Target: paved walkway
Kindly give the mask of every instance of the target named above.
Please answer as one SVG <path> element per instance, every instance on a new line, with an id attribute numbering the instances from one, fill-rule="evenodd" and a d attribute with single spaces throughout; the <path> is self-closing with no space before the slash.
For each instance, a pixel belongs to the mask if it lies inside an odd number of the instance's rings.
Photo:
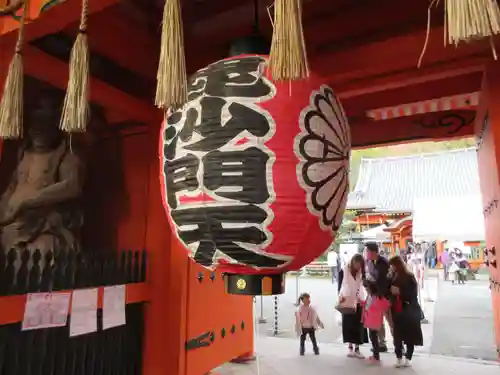
<path id="1" fill-rule="evenodd" d="M 322 278 L 304 277 L 300 278 L 298 285 L 295 276 L 287 275 L 286 284 L 286 293 L 278 297 L 278 338 L 286 338 L 295 339 L 296 335 L 294 328 L 295 322 L 294 314 L 296 310 L 295 304 L 297 295 L 303 292 L 307 292 L 311 294 L 312 302 L 325 325 L 325 329 L 318 332 L 317 336 L 319 341 L 323 343 L 331 343 L 338 344 L 342 343 L 342 339 L 340 321 L 340 317 L 334 308 L 337 301 L 337 285 L 331 283 L 330 278 Z M 275 301 L 274 297 L 262 297 L 263 304 L 262 315 L 268 318 L 266 324 L 257 324 L 260 336 L 273 336 L 274 314 Z M 423 331 L 425 339 L 424 346 L 418 350 L 429 352 L 433 334 L 432 323 L 434 320 L 434 303 L 426 302 L 424 308 L 426 316 L 431 323 L 423 326 Z M 435 301 L 438 293 L 438 279 L 435 277 L 428 280 L 429 297 Z M 256 317 L 259 318 L 261 314 L 261 297 L 256 298 Z M 388 342 L 393 341 L 388 336 Z"/>
<path id="2" fill-rule="evenodd" d="M 444 355 L 474 359 L 496 360 L 497 356 L 493 337 L 491 300 L 487 279 L 470 282 L 466 285 L 452 285 L 438 280 L 438 275 L 442 280 L 442 272 L 433 272 L 426 283 L 429 296 L 434 302 L 424 302 L 424 312 L 430 323 L 422 326 L 424 337 L 424 346 L 417 349 L 420 353 Z M 295 277 L 288 275 L 286 282 L 287 292 L 278 298 L 278 338 L 296 339 L 294 329 L 294 316 L 296 297 L 298 293 L 309 292 L 312 297 L 312 301 L 325 325 L 325 329 L 318 332 L 318 339 L 320 343 L 342 344 L 341 328 L 338 322 L 338 315 L 333 308 L 336 302 L 337 285 L 332 284 L 329 278 L 300 277 L 298 284 Z M 274 297 L 263 297 L 263 316 L 268 318 L 266 324 L 257 324 L 261 337 L 268 336 L 273 338 L 274 308 Z M 260 318 L 260 298 L 256 299 L 256 317 Z"/>
<path id="3" fill-rule="evenodd" d="M 382 366 L 368 366 L 365 361 L 347 358 L 345 354 L 345 347 L 333 344 L 321 344 L 321 356 L 314 356 L 309 352 L 303 357 L 298 356 L 298 344 L 297 340 L 274 338 L 259 338 L 256 342 L 256 352 L 260 354 L 257 361 L 247 364 L 227 364 L 213 371 L 213 375 L 330 375 L 334 374 L 343 375 L 392 375 L 404 373 L 415 375 L 470 375 L 474 374 L 487 375 L 500 375 L 500 367 L 497 363 L 453 358 L 426 354 L 416 354 L 413 363 L 413 367 L 408 369 L 397 369 L 393 367 L 395 360 L 393 354 L 382 354 Z"/>
<path id="4" fill-rule="evenodd" d="M 490 360 L 496 360 L 497 356 L 494 336 L 492 304 L 488 282 L 483 280 L 471 281 L 464 285 L 456 285 L 440 280 L 439 285 L 439 291 L 434 316 L 434 329 L 432 337 L 431 353 L 457 357 Z"/>

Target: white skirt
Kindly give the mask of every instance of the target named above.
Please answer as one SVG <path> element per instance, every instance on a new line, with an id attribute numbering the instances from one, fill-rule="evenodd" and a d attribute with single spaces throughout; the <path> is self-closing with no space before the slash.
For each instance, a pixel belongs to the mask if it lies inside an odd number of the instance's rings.
<path id="1" fill-rule="evenodd" d="M 448 272 L 449 273 L 453 273 L 460 270 L 459 269 L 458 264 L 454 263 L 449 267 Z"/>

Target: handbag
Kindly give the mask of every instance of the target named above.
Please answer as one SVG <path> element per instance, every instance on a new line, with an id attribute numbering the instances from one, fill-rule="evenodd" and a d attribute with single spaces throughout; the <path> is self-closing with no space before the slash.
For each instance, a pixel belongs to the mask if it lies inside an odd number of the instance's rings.
<path id="1" fill-rule="evenodd" d="M 344 315 L 351 315 L 356 313 L 357 309 L 357 307 L 349 306 L 346 305 L 341 303 L 338 303 L 335 307 L 335 309 Z"/>

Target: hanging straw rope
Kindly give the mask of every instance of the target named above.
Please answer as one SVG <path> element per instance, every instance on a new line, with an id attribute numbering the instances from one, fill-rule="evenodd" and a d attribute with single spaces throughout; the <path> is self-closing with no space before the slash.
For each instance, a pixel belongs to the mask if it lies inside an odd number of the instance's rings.
<path id="1" fill-rule="evenodd" d="M 444 0 L 445 16 L 444 23 L 445 29 L 444 44 L 450 44 L 456 47 L 461 43 L 488 37 L 490 40 L 490 46 L 492 50 L 493 58 L 497 61 L 497 55 L 493 39 L 493 36 L 500 33 L 500 9 L 497 0 Z M 430 37 L 431 25 L 431 14 L 432 8 L 439 6 L 440 0 L 431 0 L 428 10 L 427 28 L 425 41 L 417 66 L 420 67 L 427 48 Z"/>
<path id="2" fill-rule="evenodd" d="M 497 0 L 445 0 L 445 14 L 447 29 L 448 43 L 456 46 L 461 42 L 467 42 L 471 40 L 493 36 L 500 33 L 500 9 Z"/>
<path id="3" fill-rule="evenodd" d="M 10 64 L 4 87 L 2 98 L 0 102 L 0 138 L 7 139 L 12 139 L 21 138 L 23 134 L 23 80 L 24 76 L 23 69 L 22 49 L 24 40 L 24 30 L 27 7 L 26 3 L 24 3 L 18 34 L 18 39 L 15 48 L 15 52 Z"/>
<path id="4" fill-rule="evenodd" d="M 297 80 L 309 77 L 309 71 L 302 22 L 302 0 L 276 0 L 274 4 L 274 13 L 273 34 L 269 60 L 269 64 L 272 78 L 276 80 Z"/>
<path id="5" fill-rule="evenodd" d="M 162 28 L 161 47 L 159 63 L 157 74 L 157 85 L 155 102 L 156 106 L 165 110 L 171 108 L 176 109 L 181 107 L 187 102 L 187 79 L 184 46 L 182 15 L 180 0 L 165 0 L 163 15 Z"/>
<path id="6" fill-rule="evenodd" d="M 71 52 L 69 64 L 69 80 L 60 121 L 60 129 L 69 133 L 78 133 L 85 132 L 89 118 L 89 60 L 90 58 L 89 53 L 87 33 L 88 7 L 88 0 L 82 0 L 82 6 L 81 17 L 79 29 L 77 37 Z"/>

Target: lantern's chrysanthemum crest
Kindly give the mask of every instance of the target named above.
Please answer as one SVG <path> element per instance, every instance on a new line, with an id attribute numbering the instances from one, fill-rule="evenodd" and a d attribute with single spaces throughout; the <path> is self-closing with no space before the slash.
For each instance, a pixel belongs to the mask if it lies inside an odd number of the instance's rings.
<path id="1" fill-rule="evenodd" d="M 326 86 L 322 86 L 319 91 L 314 92 L 311 96 L 310 105 L 302 111 L 300 122 L 302 131 L 296 139 L 295 151 L 301 162 L 297 171 L 299 181 L 307 192 L 308 204 L 310 211 L 321 217 L 322 228 L 330 228 L 335 232 L 340 227 L 348 193 L 348 185 L 350 146 L 350 134 L 347 119 L 340 103 L 332 90 Z"/>

